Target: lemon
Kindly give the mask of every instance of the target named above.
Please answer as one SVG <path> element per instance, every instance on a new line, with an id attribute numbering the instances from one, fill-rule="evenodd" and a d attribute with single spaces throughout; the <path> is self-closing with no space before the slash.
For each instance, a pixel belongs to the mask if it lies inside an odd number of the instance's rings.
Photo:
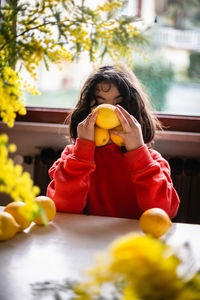
<path id="1" fill-rule="evenodd" d="M 109 142 L 110 138 L 109 131 L 106 129 L 101 128 L 97 126 L 95 126 L 94 140 L 97 147 L 98 146 L 103 146 L 107 144 Z"/>
<path id="2" fill-rule="evenodd" d="M 144 233 L 149 234 L 157 238 L 161 237 L 163 235 L 168 231 L 172 224 L 170 219 L 167 213 L 163 210 L 159 208 L 153 208 L 145 211 L 141 216 L 139 220 L 139 224 Z"/>
<path id="3" fill-rule="evenodd" d="M 46 196 L 39 196 L 35 198 L 35 202 L 39 205 L 40 209 L 39 214 L 34 220 L 35 223 L 39 225 L 44 225 L 53 220 L 56 214 L 56 208 L 53 200 Z"/>
<path id="4" fill-rule="evenodd" d="M 0 241 L 3 241 L 12 238 L 17 232 L 19 228 L 19 226 L 12 215 L 6 212 L 2 211 L 1 213 L 0 211 Z"/>
<path id="5" fill-rule="evenodd" d="M 96 125 L 99 127 L 106 129 L 111 129 L 121 124 L 116 113 L 115 112 L 116 107 L 114 105 L 108 104 L 101 104 L 94 109 L 93 112 L 97 110 L 98 110 L 98 114 L 96 120 Z"/>
<path id="6" fill-rule="evenodd" d="M 19 202 L 21 201 L 17 202 L 12 202 L 7 205 L 4 210 L 4 211 L 9 213 L 13 216 L 15 220 L 19 225 L 20 226 L 18 230 L 18 231 L 22 231 L 28 227 L 30 226 L 31 222 L 24 217 L 20 212 L 20 207 L 27 205 L 23 202 Z"/>
<path id="7" fill-rule="evenodd" d="M 124 139 L 122 137 L 112 133 L 113 132 L 110 132 L 110 136 L 112 141 L 120 147 L 124 146 L 125 145 L 124 143 Z M 118 126 L 113 129 L 116 130 L 123 131 L 123 129 L 121 125 Z"/>

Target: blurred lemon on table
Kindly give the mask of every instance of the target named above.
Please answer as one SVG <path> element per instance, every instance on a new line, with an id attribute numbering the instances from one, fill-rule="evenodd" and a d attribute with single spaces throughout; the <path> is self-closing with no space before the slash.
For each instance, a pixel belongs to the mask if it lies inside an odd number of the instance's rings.
<path id="1" fill-rule="evenodd" d="M 15 220 L 19 225 L 19 227 L 18 231 L 22 231 L 30 226 L 31 222 L 24 216 L 20 213 L 20 207 L 22 207 L 26 205 L 24 202 L 16 201 L 18 202 L 12 202 L 7 205 L 4 210 L 4 211 L 9 213 L 13 216 Z"/>
<path id="2" fill-rule="evenodd" d="M 159 208 L 153 208 L 145 211 L 141 216 L 139 220 L 139 224 L 141 228 L 145 234 L 149 234 L 157 238 L 158 238 L 165 234 L 170 228 L 172 224 L 170 219 L 167 213 L 163 210 Z"/>
<path id="3" fill-rule="evenodd" d="M 124 143 L 124 139 L 120 136 L 112 133 L 112 131 L 110 131 L 110 136 L 112 141 L 120 147 L 124 146 L 125 145 Z M 113 130 L 122 131 L 123 131 L 123 127 L 120 125 L 114 128 L 113 129 Z"/>
<path id="4" fill-rule="evenodd" d="M 98 110 L 98 114 L 96 120 L 96 125 L 99 127 L 106 129 L 111 129 L 121 124 L 120 123 L 118 116 L 115 112 L 116 107 L 114 105 L 108 104 L 102 104 L 98 106 L 91 112 Z"/>
<path id="5" fill-rule="evenodd" d="M 97 126 L 95 126 L 94 139 L 96 146 L 103 146 L 107 144 L 109 142 L 110 138 L 109 131 L 106 129 L 101 128 Z"/>
<path id="6" fill-rule="evenodd" d="M 45 225 L 49 222 L 53 220 L 56 214 L 56 209 L 55 204 L 53 200 L 46 196 L 39 196 L 35 198 L 35 202 L 38 204 L 39 208 L 39 213 L 37 217 L 33 220 L 36 224 L 41 225 Z"/>
<path id="7" fill-rule="evenodd" d="M 17 232 L 20 226 L 17 223 L 12 215 L 6 212 L 2 211 L 0 213 L 0 241 L 8 240 L 9 239 L 13 237 Z"/>

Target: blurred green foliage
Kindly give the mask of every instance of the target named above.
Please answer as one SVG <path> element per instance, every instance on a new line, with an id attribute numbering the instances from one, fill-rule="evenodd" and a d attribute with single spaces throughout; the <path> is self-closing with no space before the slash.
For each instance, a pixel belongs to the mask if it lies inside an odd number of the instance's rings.
<path id="1" fill-rule="evenodd" d="M 164 107 L 165 103 L 166 95 L 174 79 L 174 71 L 172 65 L 168 62 L 163 59 L 150 59 L 152 60 L 146 63 L 144 62 L 136 63 L 134 67 L 134 72 L 141 82 L 146 92 L 150 99 L 154 109 L 157 111 L 162 111 Z"/>
<path id="2" fill-rule="evenodd" d="M 200 53 L 194 52 L 190 54 L 190 63 L 188 69 L 188 76 L 193 79 L 200 79 Z"/>

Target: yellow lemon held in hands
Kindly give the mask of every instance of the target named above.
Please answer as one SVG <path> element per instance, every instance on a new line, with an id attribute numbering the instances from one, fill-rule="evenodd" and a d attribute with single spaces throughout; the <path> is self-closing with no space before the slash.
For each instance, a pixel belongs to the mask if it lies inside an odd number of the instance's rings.
<path id="1" fill-rule="evenodd" d="M 97 126 L 95 126 L 94 139 L 96 146 L 103 146 L 107 144 L 109 142 L 110 138 L 109 131 L 106 129 L 101 128 Z"/>
<path id="2" fill-rule="evenodd" d="M 0 211 L 0 241 L 8 240 L 9 239 L 13 237 L 17 232 L 20 226 L 17 223 L 12 215 L 6 212 L 2 211 L 1 213 Z"/>
<path id="3" fill-rule="evenodd" d="M 124 146 L 125 145 L 124 143 L 124 139 L 122 137 L 112 133 L 112 132 L 111 130 L 110 135 L 111 139 L 113 142 L 114 143 L 120 147 Z M 118 126 L 112 129 L 115 130 L 123 131 L 123 129 L 121 125 Z"/>
<path id="4" fill-rule="evenodd" d="M 115 112 L 115 106 L 110 104 L 102 104 L 98 106 L 91 112 L 98 110 L 98 114 L 96 120 L 96 125 L 99 127 L 106 129 L 111 129 L 121 124 L 116 113 Z"/>
<path id="5" fill-rule="evenodd" d="M 56 209 L 55 204 L 53 200 L 46 196 L 39 196 L 35 198 L 35 202 L 39 205 L 39 215 L 33 220 L 36 224 L 41 225 L 45 225 L 49 222 L 53 220 L 56 214 Z"/>
<path id="6" fill-rule="evenodd" d="M 9 213 L 13 216 L 15 220 L 19 225 L 20 226 L 18 230 L 18 231 L 22 231 L 30 226 L 31 222 L 24 217 L 20 212 L 20 207 L 27 205 L 23 202 L 19 202 L 21 201 L 17 202 L 12 202 L 7 205 L 4 210 L 4 211 Z"/>
<path id="7" fill-rule="evenodd" d="M 165 234 L 168 231 L 172 224 L 170 219 L 167 213 L 163 210 L 159 208 L 153 208 L 145 211 L 141 216 L 139 220 L 139 224 L 141 228 L 145 234 L 149 234 L 153 236 L 154 237 L 158 238 Z"/>

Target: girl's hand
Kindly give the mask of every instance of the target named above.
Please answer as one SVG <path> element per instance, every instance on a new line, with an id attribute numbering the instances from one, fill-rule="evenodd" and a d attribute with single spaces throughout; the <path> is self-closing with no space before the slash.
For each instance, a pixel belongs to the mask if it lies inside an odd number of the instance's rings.
<path id="1" fill-rule="evenodd" d="M 77 129 L 77 137 L 80 138 L 92 141 L 94 141 L 94 127 L 98 113 L 98 111 L 93 112 L 95 113 L 90 113 L 83 121 L 78 124 Z"/>
<path id="2" fill-rule="evenodd" d="M 119 105 L 117 105 L 115 111 L 120 121 L 124 131 L 120 131 L 112 130 L 113 133 L 120 136 L 124 139 L 125 146 L 127 151 L 131 151 L 136 149 L 144 145 L 143 135 L 142 132 L 141 127 L 138 121 L 124 109 Z"/>

